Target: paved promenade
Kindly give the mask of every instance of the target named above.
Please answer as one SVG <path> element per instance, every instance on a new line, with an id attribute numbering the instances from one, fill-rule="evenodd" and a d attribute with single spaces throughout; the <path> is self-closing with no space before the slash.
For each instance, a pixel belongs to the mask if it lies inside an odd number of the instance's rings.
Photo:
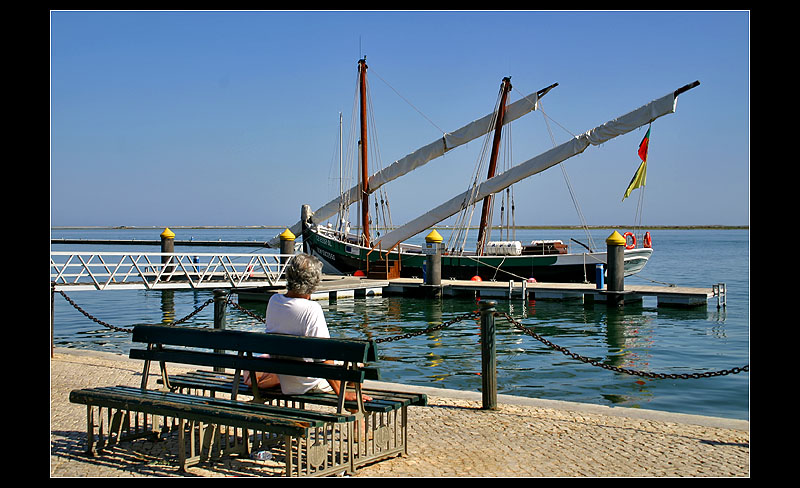
<path id="1" fill-rule="evenodd" d="M 409 417 L 409 456 L 391 459 L 358 469 L 355 477 L 750 477 L 749 422 L 743 421 L 505 396 L 498 397 L 499 408 L 495 411 L 482 411 L 480 394 L 414 387 L 410 390 L 428 393 L 430 406 L 410 408 Z M 120 355 L 58 348 L 50 364 L 51 417 L 50 424 L 50 477 L 152 477 L 237 476 L 234 459 L 221 462 L 211 467 L 194 467 L 181 474 L 173 462 L 164 460 L 162 454 L 170 450 L 172 440 L 155 443 L 142 440 L 127 444 L 126 449 L 116 447 L 95 458 L 84 456 L 86 437 L 86 411 L 84 406 L 68 403 L 69 391 L 78 388 L 124 384 L 138 387 L 141 376 L 141 363 Z"/>

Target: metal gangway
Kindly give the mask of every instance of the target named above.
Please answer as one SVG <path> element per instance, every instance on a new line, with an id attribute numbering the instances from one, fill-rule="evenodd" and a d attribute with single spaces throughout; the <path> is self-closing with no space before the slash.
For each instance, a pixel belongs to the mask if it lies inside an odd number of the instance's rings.
<path id="1" fill-rule="evenodd" d="M 256 254 L 252 253 L 236 254 L 223 253 L 99 252 L 50 251 L 50 279 L 54 291 L 141 289 L 149 290 L 277 287 L 285 286 L 284 269 L 293 254 Z"/>

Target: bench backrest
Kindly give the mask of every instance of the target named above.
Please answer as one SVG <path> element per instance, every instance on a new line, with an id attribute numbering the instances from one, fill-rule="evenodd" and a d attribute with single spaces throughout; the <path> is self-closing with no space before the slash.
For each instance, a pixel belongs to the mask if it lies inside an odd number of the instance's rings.
<path id="1" fill-rule="evenodd" d="M 377 359 L 376 346 L 373 341 L 335 338 L 318 338 L 253 332 L 168 326 L 137 326 L 133 328 L 132 342 L 149 344 L 147 349 L 131 349 L 129 358 L 146 360 L 142 388 L 146 386 L 150 361 L 160 361 L 165 386 L 169 387 L 165 363 L 176 363 L 236 370 L 237 382 L 240 371 L 260 372 L 331 379 L 349 383 L 362 384 L 366 375 L 360 365 Z M 337 365 L 324 364 L 325 359 L 341 362 Z M 302 361 L 303 357 L 314 361 Z M 258 355 L 269 354 L 269 358 Z"/>

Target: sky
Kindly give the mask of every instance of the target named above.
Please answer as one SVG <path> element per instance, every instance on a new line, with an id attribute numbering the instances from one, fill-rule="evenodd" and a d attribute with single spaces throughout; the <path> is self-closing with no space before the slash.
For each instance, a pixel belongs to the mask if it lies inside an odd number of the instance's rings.
<path id="1" fill-rule="evenodd" d="M 502 77 L 511 76 L 511 102 L 554 83 L 559 84 L 542 99 L 543 113 L 534 112 L 513 123 L 501 165 L 521 163 L 573 137 L 699 79 L 700 85 L 678 97 L 677 111 L 652 123 L 647 179 L 642 198 L 641 220 L 646 225 L 750 225 L 750 14 L 746 11 L 313 11 L 50 11 L 50 226 L 94 226 L 291 225 L 298 221 L 303 203 L 317 209 L 335 197 L 339 189 L 339 113 L 343 120 L 344 160 L 353 152 L 349 144 L 359 59 L 366 56 L 374 125 L 370 127 L 370 173 L 494 110 Z M 638 148 L 646 127 L 594 147 L 560 165 L 514 185 L 515 223 L 522 225 L 579 225 L 582 218 L 589 225 L 624 225 L 636 221 L 640 189 L 623 201 L 623 193 L 639 165 Z M 484 145 L 478 139 L 385 186 L 393 225 L 401 225 L 467 189 Z"/>

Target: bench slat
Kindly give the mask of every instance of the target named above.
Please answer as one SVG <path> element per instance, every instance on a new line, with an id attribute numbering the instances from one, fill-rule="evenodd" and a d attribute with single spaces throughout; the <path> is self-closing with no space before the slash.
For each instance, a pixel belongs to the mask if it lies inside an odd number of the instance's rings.
<path id="1" fill-rule="evenodd" d="M 131 337 L 134 342 L 176 345 L 188 347 L 208 348 L 211 343 L 215 349 L 240 351 L 297 357 L 356 362 L 364 363 L 374 360 L 376 346 L 372 341 L 332 338 L 319 338 L 254 332 L 169 326 L 135 326 Z"/>
<path id="2" fill-rule="evenodd" d="M 219 372 L 198 370 L 189 373 L 170 376 L 170 383 L 176 387 L 189 387 L 227 393 L 232 393 L 234 375 L 226 372 Z M 369 411 L 381 411 L 386 412 L 404 406 L 427 406 L 427 396 L 423 394 L 409 393 L 378 389 L 370 389 L 362 388 L 362 392 L 372 397 L 371 401 L 365 402 L 365 408 Z M 258 390 L 262 398 L 293 400 L 322 405 L 336 405 L 334 396 L 321 394 L 290 395 L 284 395 L 278 390 L 264 389 Z M 240 394 L 251 395 L 250 388 L 241 379 L 239 390 Z M 345 402 L 345 408 L 356 408 L 356 402 Z"/>
<path id="3" fill-rule="evenodd" d="M 219 423 L 235 427 L 260 429 L 283 434 L 302 436 L 309 428 L 322 427 L 326 424 L 322 420 L 306 419 L 243 409 L 238 410 L 217 405 L 209 404 L 199 399 L 189 403 L 171 398 L 168 393 L 137 390 L 133 392 L 113 387 L 103 387 L 80 390 L 75 390 L 70 393 L 70 402 L 75 403 L 87 404 L 140 412 L 155 415 L 161 415 L 211 423 Z"/>

